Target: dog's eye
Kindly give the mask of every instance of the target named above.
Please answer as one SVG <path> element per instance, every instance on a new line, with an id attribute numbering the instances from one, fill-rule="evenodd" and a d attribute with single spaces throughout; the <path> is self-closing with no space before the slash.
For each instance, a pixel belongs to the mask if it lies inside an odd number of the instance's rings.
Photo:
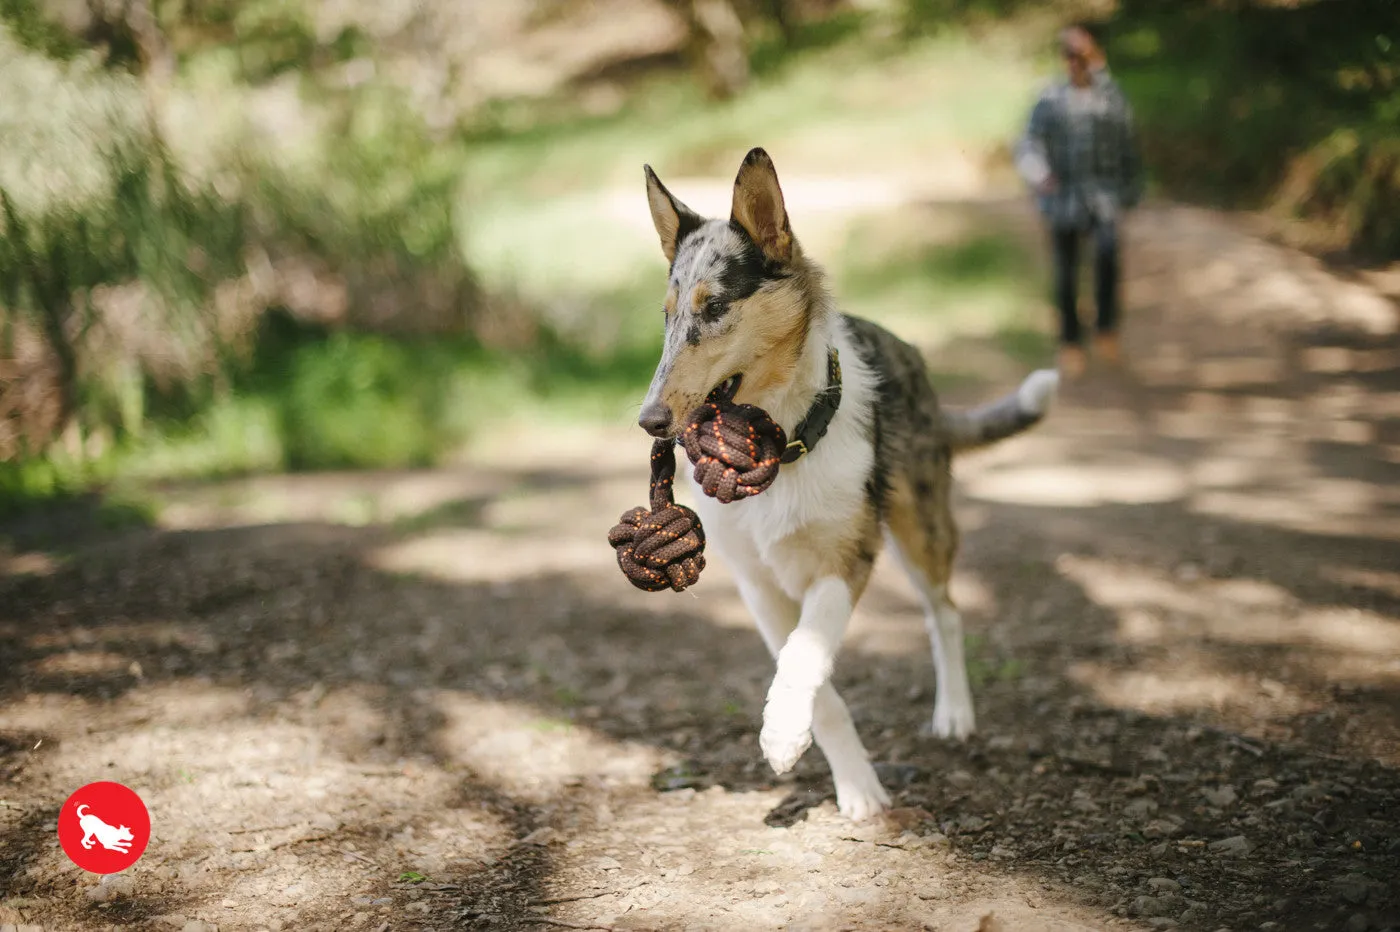
<path id="1" fill-rule="evenodd" d="M 718 320 L 724 316 L 729 310 L 728 304 L 718 299 L 713 298 L 705 302 L 702 312 L 702 317 L 708 322 L 713 322 Z"/>

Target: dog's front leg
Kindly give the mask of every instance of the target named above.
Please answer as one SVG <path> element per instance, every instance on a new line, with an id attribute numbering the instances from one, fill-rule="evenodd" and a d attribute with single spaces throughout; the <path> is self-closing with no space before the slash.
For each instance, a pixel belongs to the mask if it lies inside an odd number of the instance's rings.
<path id="1" fill-rule="evenodd" d="M 890 799 L 880 782 L 844 703 L 831 683 L 827 682 L 817 691 L 811 725 L 812 732 L 831 769 L 839 812 L 857 822 L 878 813 L 890 805 Z M 776 583 L 757 574 L 737 574 L 741 594 L 757 621 L 761 634 L 776 659 L 799 622 L 800 606 L 779 589 Z"/>
<path id="2" fill-rule="evenodd" d="M 814 711 L 818 692 L 828 683 L 836 654 L 853 610 L 851 591 L 844 578 L 830 576 L 819 579 L 809 587 L 803 599 L 799 623 L 778 652 L 776 673 L 767 695 L 760 740 L 765 757 L 777 774 L 790 771 L 811 743 Z"/>

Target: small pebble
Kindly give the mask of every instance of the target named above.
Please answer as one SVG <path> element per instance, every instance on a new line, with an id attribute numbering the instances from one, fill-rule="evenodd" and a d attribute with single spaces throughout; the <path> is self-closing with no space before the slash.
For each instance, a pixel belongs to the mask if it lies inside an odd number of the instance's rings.
<path id="1" fill-rule="evenodd" d="M 129 876 L 122 874 L 109 874 L 103 876 L 97 885 L 85 891 L 85 896 L 92 901 L 98 903 L 107 903 L 121 897 L 132 896 L 135 886 L 133 879 Z"/>
<path id="2" fill-rule="evenodd" d="M 1238 835 L 1212 842 L 1207 846 L 1211 852 L 1224 857 L 1243 857 L 1252 853 L 1253 847 L 1246 837 Z"/>
<path id="3" fill-rule="evenodd" d="M 1155 814 L 1158 809 L 1158 804 L 1154 801 L 1145 797 L 1135 799 L 1128 803 L 1123 810 L 1124 816 L 1137 820 L 1144 820 Z"/>
<path id="4" fill-rule="evenodd" d="M 1226 785 L 1214 788 L 1205 788 L 1201 790 L 1202 797 L 1211 805 L 1218 808 L 1226 808 L 1238 800 L 1238 793 L 1233 786 Z"/>

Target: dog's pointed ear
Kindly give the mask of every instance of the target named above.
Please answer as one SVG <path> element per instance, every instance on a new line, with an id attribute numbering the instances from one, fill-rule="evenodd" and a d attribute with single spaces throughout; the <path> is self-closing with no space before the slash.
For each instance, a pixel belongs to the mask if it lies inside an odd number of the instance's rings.
<path id="1" fill-rule="evenodd" d="M 649 165 L 644 165 L 646 180 L 648 201 L 654 225 L 660 239 L 663 252 L 668 262 L 673 262 L 680 241 L 700 226 L 702 219 L 672 195 L 662 183 Z"/>
<path id="2" fill-rule="evenodd" d="M 794 242 L 776 170 L 771 159 L 763 148 L 752 148 L 746 156 L 735 179 L 731 216 L 731 221 L 740 225 L 769 260 L 785 265 L 793 259 Z"/>

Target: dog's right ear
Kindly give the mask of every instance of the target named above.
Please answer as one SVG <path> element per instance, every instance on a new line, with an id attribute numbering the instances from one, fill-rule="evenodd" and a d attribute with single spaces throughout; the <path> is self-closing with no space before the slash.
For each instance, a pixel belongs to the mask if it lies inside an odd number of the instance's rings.
<path id="1" fill-rule="evenodd" d="M 672 195 L 661 182 L 649 165 L 645 165 L 648 201 L 654 225 L 660 239 L 663 252 L 668 262 L 674 261 L 678 245 L 682 239 L 701 225 L 702 219 Z"/>

